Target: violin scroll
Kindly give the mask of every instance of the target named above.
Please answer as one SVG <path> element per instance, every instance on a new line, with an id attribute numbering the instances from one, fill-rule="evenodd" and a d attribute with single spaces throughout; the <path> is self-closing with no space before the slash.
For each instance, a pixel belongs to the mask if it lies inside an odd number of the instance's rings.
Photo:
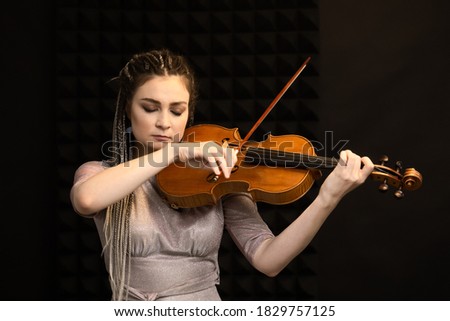
<path id="1" fill-rule="evenodd" d="M 413 168 L 406 168 L 402 174 L 403 167 L 401 162 L 397 160 L 396 164 L 395 169 L 385 166 L 388 160 L 388 156 L 384 155 L 380 158 L 380 165 L 376 165 L 372 173 L 371 172 L 371 177 L 376 181 L 380 181 L 379 190 L 382 192 L 386 192 L 389 188 L 389 186 L 396 188 L 394 195 L 398 200 L 404 197 L 404 190 L 411 191 L 416 190 L 421 187 L 423 179 L 422 174 Z"/>

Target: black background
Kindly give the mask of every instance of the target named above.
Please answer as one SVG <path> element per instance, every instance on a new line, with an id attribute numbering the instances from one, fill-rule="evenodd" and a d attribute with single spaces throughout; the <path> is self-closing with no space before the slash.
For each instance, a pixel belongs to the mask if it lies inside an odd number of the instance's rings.
<path id="1" fill-rule="evenodd" d="M 314 258 L 309 264 L 306 252 L 304 260 L 315 276 L 300 280 L 301 286 L 312 291 L 304 296 L 294 296 L 290 299 L 374 300 L 448 300 L 450 284 L 449 227 L 446 162 L 449 158 L 447 124 L 449 117 L 450 25 L 448 21 L 449 3 L 443 0 L 419 1 L 384 0 L 374 2 L 350 0 L 339 1 L 319 1 L 319 51 L 314 63 L 319 70 L 319 107 L 313 111 L 318 121 L 302 123 L 305 130 L 321 141 L 326 131 L 333 131 L 334 141 L 349 140 L 347 147 L 376 161 L 381 154 L 387 154 L 392 161 L 402 160 L 406 167 L 414 167 L 424 175 L 422 189 L 408 193 L 402 201 L 395 200 L 392 195 L 377 193 L 377 184 L 369 181 L 346 197 L 328 220 L 312 243 Z M 15 2 L 2 11 L 2 57 L 1 62 L 3 126 L 2 162 L 3 204 L 1 230 L 1 279 L 3 300 L 107 299 L 101 274 L 95 274 L 89 279 L 95 288 L 84 287 L 86 276 L 61 272 L 61 226 L 59 222 L 59 201 L 61 194 L 56 132 L 57 96 L 55 3 Z M 232 278 L 225 271 L 223 282 L 224 294 Z M 74 226 L 81 228 L 83 221 L 74 221 Z M 245 299 L 245 296 L 237 295 L 228 299 Z M 65 232 L 73 238 L 76 230 Z M 279 298 L 290 298 L 285 293 Z"/>

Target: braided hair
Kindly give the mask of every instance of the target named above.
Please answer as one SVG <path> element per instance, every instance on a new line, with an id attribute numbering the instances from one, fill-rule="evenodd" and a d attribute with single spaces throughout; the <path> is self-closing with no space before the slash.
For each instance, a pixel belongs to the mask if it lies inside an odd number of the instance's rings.
<path id="1" fill-rule="evenodd" d="M 119 84 L 119 90 L 117 98 L 112 137 L 113 156 L 108 162 L 111 167 L 128 161 L 132 158 L 132 149 L 131 142 L 127 138 L 127 128 L 131 125 L 126 113 L 127 108 L 130 104 L 137 89 L 147 81 L 158 76 L 169 76 L 174 75 L 183 77 L 189 94 L 188 113 L 189 111 L 188 126 L 192 125 L 195 105 L 198 96 L 197 87 L 193 71 L 185 58 L 166 49 L 143 52 L 133 55 L 116 78 Z M 130 250 L 131 250 L 130 217 L 131 206 L 134 200 L 134 192 L 107 208 L 104 229 L 106 242 L 102 252 L 107 252 L 109 277 L 112 293 L 112 300 L 126 300 L 128 291 L 126 291 L 129 278 Z"/>

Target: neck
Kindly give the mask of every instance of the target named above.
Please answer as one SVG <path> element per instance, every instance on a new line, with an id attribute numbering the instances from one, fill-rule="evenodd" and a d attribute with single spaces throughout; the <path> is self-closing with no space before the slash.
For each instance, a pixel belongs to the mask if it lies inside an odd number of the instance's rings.
<path id="1" fill-rule="evenodd" d="M 333 168 L 338 164 L 338 159 L 334 158 L 303 154 L 260 148 L 248 147 L 244 162 L 274 167 L 275 166 L 279 167 L 292 168 L 319 169 Z"/>

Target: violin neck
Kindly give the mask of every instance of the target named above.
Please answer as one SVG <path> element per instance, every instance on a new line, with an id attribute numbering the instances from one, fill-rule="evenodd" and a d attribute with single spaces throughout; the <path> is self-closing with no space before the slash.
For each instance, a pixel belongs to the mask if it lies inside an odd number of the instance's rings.
<path id="1" fill-rule="evenodd" d="M 248 146 L 244 161 L 245 163 L 263 165 L 271 167 L 299 168 L 308 169 L 328 169 L 333 168 L 338 164 L 338 159 L 334 158 L 317 156 L 298 153 L 286 152 L 261 148 L 249 147 Z"/>

